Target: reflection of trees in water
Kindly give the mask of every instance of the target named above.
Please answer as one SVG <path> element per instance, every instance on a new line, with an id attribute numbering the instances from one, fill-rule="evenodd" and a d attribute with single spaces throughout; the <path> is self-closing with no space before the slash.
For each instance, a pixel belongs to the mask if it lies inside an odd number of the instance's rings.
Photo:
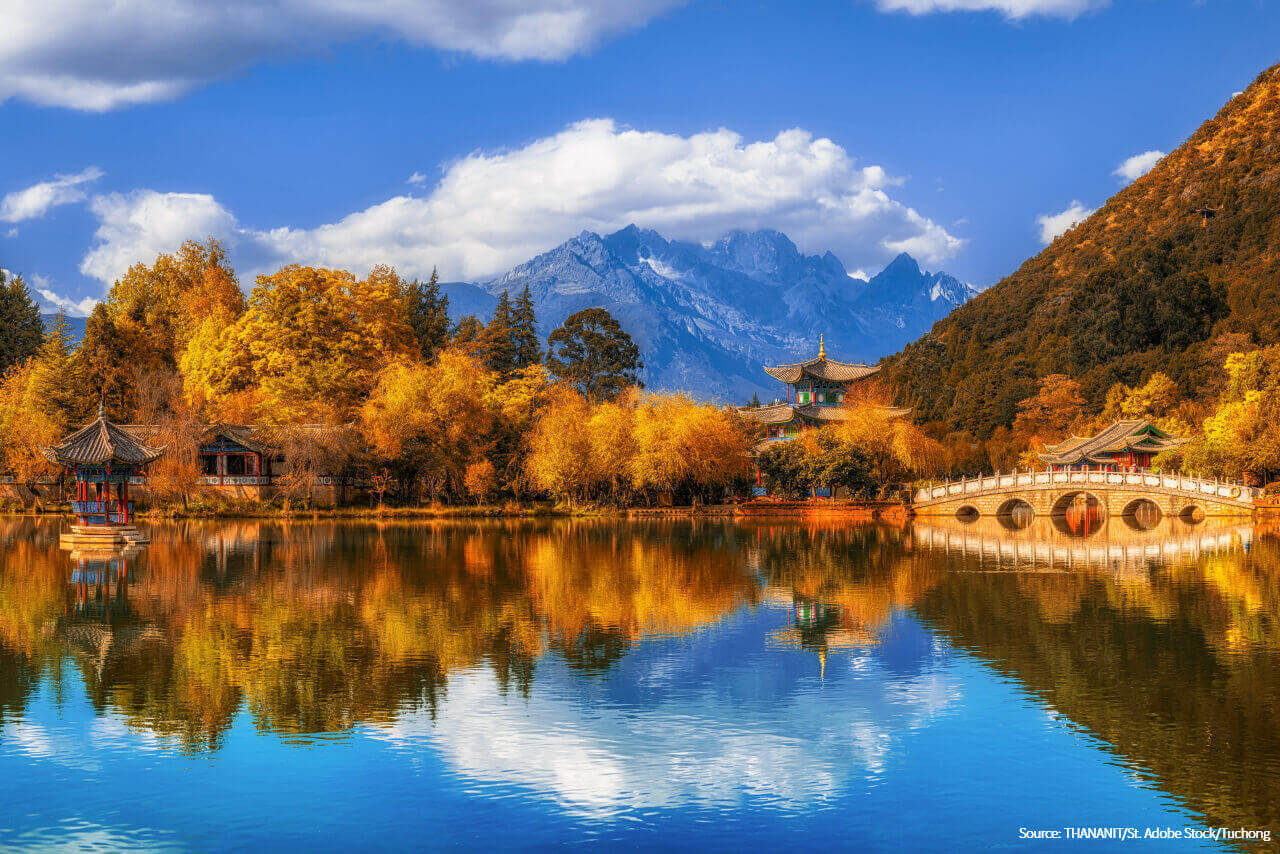
<path id="1" fill-rule="evenodd" d="M 936 582 L 937 564 L 918 557 L 900 531 L 876 523 L 860 522 L 842 525 L 828 525 L 806 528 L 760 524 L 753 527 L 759 569 L 767 584 L 792 601 L 793 624 L 775 638 L 783 643 L 823 654 L 831 649 L 868 646 L 877 642 L 895 611 L 912 604 Z"/>
<path id="2" fill-rule="evenodd" d="M 29 695 L 32 681 L 20 675 L 69 657 L 76 662 L 95 707 L 121 712 L 128 721 L 194 748 L 216 747 L 238 709 L 248 707 L 260 727 L 288 734 L 339 731 L 360 723 L 386 722 L 408 709 L 433 710 L 452 670 L 488 665 L 503 686 L 528 691 L 537 658 L 550 649 L 581 671 L 608 669 L 638 638 L 655 634 L 680 634 L 702 628 L 757 597 L 757 586 L 722 526 L 669 524 L 661 536 L 634 537 L 634 529 L 605 523 L 298 524 L 256 521 L 227 524 L 182 523 L 159 531 L 130 574 L 126 602 L 115 603 L 110 618 L 74 607 L 85 595 L 70 588 L 68 558 L 56 549 L 56 538 L 15 535 L 0 576 L 0 637 L 14 664 L 5 689 Z"/>
<path id="3" fill-rule="evenodd" d="M 1275 668 L 1280 647 L 1280 575 L 1280 547 L 1274 538 L 1255 538 L 1252 549 L 1186 560 L 1140 574 L 1081 569 L 1069 573 L 951 572 L 922 600 L 918 611 L 956 646 L 974 653 L 1044 698 L 1054 709 L 1098 735 L 1131 761 L 1155 774 L 1160 786 L 1208 816 L 1211 825 L 1266 827 L 1280 822 L 1280 669 Z"/>

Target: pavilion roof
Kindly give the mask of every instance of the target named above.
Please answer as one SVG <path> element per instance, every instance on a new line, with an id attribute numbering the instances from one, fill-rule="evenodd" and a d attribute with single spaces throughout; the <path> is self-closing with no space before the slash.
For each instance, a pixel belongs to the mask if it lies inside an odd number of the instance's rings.
<path id="1" fill-rule="evenodd" d="M 114 462 L 130 465 L 146 465 L 162 456 L 165 449 L 148 447 L 120 426 L 109 423 L 100 411 L 98 417 L 92 422 L 69 435 L 56 446 L 44 449 L 44 454 L 50 461 L 66 465 L 91 465 Z"/>
<path id="2" fill-rule="evenodd" d="M 804 362 L 764 367 L 765 372 L 776 379 L 786 383 L 796 383 L 805 377 L 838 382 L 848 382 L 861 379 L 878 372 L 879 367 L 856 363 L 843 362 L 821 356 Z"/>
<path id="3" fill-rule="evenodd" d="M 1082 463 L 1108 463 L 1110 455 L 1127 451 L 1140 451 L 1154 453 L 1183 445 L 1188 439 L 1173 436 L 1145 419 L 1118 420 L 1091 437 L 1075 436 L 1049 447 L 1039 456 L 1042 461 L 1055 465 L 1072 465 Z"/>

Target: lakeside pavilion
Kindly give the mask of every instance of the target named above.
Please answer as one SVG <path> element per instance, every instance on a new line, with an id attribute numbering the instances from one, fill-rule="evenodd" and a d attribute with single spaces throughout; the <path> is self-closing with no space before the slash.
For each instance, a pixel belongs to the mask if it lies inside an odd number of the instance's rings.
<path id="1" fill-rule="evenodd" d="M 850 411 L 844 404 L 855 386 L 878 372 L 880 367 L 840 361 L 827 357 L 824 337 L 820 336 L 818 356 L 803 362 L 763 367 L 766 373 L 787 385 L 787 397 L 785 401 L 762 406 L 738 408 L 743 417 L 762 425 L 765 433 L 764 440 L 757 450 L 762 450 L 766 442 L 793 439 L 804 431 L 847 420 Z M 910 409 L 889 407 L 884 409 L 889 417 L 900 417 L 909 413 Z"/>
<path id="2" fill-rule="evenodd" d="M 752 451 L 753 458 L 775 442 L 793 440 L 806 431 L 845 421 L 851 415 L 852 393 L 856 386 L 879 372 L 879 367 L 836 360 L 827 357 L 824 336 L 820 336 L 817 357 L 802 362 L 763 367 L 766 374 L 787 385 L 787 396 L 785 401 L 759 406 L 741 407 L 737 410 L 745 419 L 761 426 L 764 435 Z M 890 418 L 902 417 L 910 413 L 910 408 L 876 407 Z M 766 495 L 761 473 L 757 467 L 755 495 Z M 828 490 L 817 490 L 820 495 Z"/>
<path id="3" fill-rule="evenodd" d="M 69 534 L 63 534 L 63 546 L 108 545 L 143 541 L 141 535 L 133 524 L 133 504 L 129 497 L 130 479 L 144 476 L 147 467 L 163 455 L 164 449 L 146 446 L 120 427 L 106 420 L 100 407 L 97 419 L 63 439 L 58 445 L 44 449 L 46 459 L 59 465 L 74 479 L 76 493 L 71 505 L 77 519 Z"/>
<path id="4" fill-rule="evenodd" d="M 1187 439 L 1170 434 L 1144 419 L 1118 420 L 1090 438 L 1074 436 L 1047 448 L 1038 457 L 1052 470 L 1121 471 L 1148 468 L 1156 454 L 1186 444 Z"/>

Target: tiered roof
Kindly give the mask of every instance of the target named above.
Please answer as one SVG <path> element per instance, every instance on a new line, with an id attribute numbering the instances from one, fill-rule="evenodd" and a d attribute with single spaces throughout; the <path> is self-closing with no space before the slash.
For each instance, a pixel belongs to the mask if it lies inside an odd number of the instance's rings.
<path id="1" fill-rule="evenodd" d="M 1074 436 L 1048 448 L 1038 457 L 1046 463 L 1052 465 L 1105 464 L 1113 462 L 1112 457 L 1116 454 L 1133 451 L 1155 454 L 1184 444 L 1188 439 L 1173 436 L 1145 419 L 1117 420 L 1093 437 Z"/>
<path id="2" fill-rule="evenodd" d="M 763 369 L 771 376 L 785 383 L 795 383 L 806 377 L 822 380 L 841 382 L 855 381 L 874 374 L 879 370 L 879 366 L 868 366 L 863 364 L 842 362 L 821 356 L 805 362 L 775 366 L 767 366 Z"/>
<path id="3" fill-rule="evenodd" d="M 148 447 L 120 427 L 107 421 L 100 410 L 97 419 L 71 434 L 54 447 L 44 449 L 45 457 L 53 462 L 68 466 L 83 465 L 94 465 L 112 462 L 125 465 L 138 466 L 149 464 L 162 456 L 165 449 Z"/>
<path id="4" fill-rule="evenodd" d="M 764 367 L 765 372 L 782 382 L 793 384 L 805 377 L 821 380 L 839 382 L 849 382 L 861 379 L 877 372 L 879 367 L 856 363 L 850 363 L 827 359 L 824 339 L 821 335 L 818 357 L 804 362 Z"/>

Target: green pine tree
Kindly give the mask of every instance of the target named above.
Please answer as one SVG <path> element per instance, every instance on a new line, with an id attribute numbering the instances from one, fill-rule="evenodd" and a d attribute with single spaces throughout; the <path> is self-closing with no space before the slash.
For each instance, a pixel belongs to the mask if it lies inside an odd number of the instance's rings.
<path id="1" fill-rule="evenodd" d="M 12 276 L 0 268 L 0 373 L 29 358 L 40 348 L 44 332 L 44 326 L 39 310 L 21 276 Z"/>
<path id="2" fill-rule="evenodd" d="M 448 312 L 448 297 L 440 292 L 438 281 L 438 272 L 435 268 L 426 284 L 416 280 L 408 286 L 408 319 L 424 359 L 430 359 L 449 343 L 450 327 Z"/>
<path id="3" fill-rule="evenodd" d="M 643 387 L 637 372 L 643 368 L 638 347 L 608 311 L 602 308 L 593 308 L 577 312 L 566 319 L 563 325 L 549 336 L 546 364 L 551 373 L 573 385 L 590 398 L 605 399 L 614 397 L 632 386 Z"/>
<path id="4" fill-rule="evenodd" d="M 515 302 L 512 315 L 515 349 L 515 365 L 517 369 L 541 363 L 543 356 L 537 331 L 535 309 L 530 289 L 527 284 Z"/>
<path id="5" fill-rule="evenodd" d="M 517 346 L 513 321 L 513 307 L 508 294 L 504 292 L 499 298 L 492 317 L 481 337 L 480 354 L 487 367 L 502 376 L 507 376 L 518 367 L 516 360 Z"/>
<path id="6" fill-rule="evenodd" d="M 60 312 L 57 319 L 47 331 L 31 363 L 31 373 L 27 393 L 32 403 L 48 414 L 51 420 L 65 428 L 84 420 L 91 407 L 96 411 L 97 401 L 88 402 L 83 395 L 70 345 L 71 335 L 65 315 Z"/>

